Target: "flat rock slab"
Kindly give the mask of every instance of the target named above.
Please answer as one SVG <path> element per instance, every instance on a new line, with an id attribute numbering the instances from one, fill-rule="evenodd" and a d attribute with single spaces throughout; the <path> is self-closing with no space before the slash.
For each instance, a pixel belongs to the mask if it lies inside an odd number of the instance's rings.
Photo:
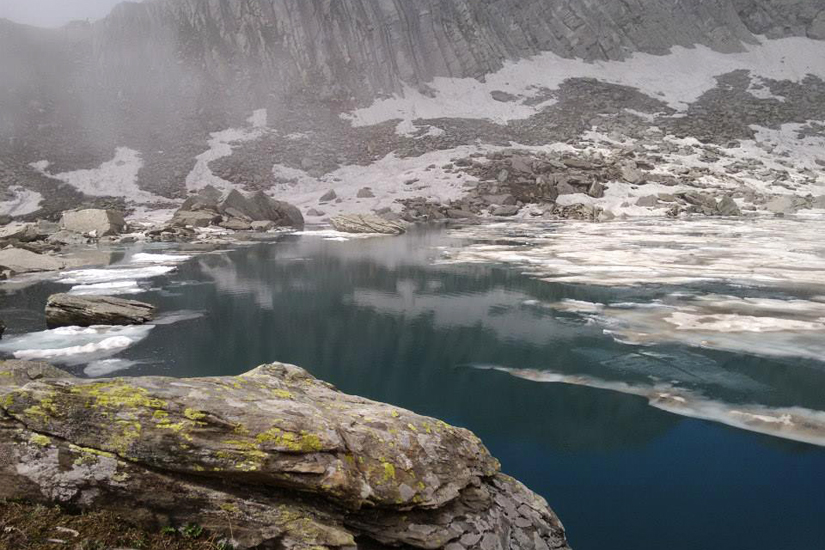
<path id="1" fill-rule="evenodd" d="M 399 235 L 405 233 L 406 229 L 403 225 L 396 222 L 386 220 L 378 216 L 362 214 L 346 215 L 337 216 L 331 219 L 331 223 L 336 230 L 343 232 L 361 234 L 378 234 Z"/>
<path id="2" fill-rule="evenodd" d="M 9 248 L 0 251 L 0 269 L 8 269 L 15 273 L 20 274 L 40 272 L 56 271 L 66 268 L 66 263 L 62 260 L 56 257 L 35 253 L 24 249 L 16 248 Z"/>
<path id="3" fill-rule="evenodd" d="M 143 324 L 153 319 L 155 310 L 153 305 L 137 301 L 107 296 L 77 296 L 69 294 L 57 294 L 50 297 L 46 306 L 46 315 L 47 325 L 51 328 L 66 326 L 77 326 L 84 327 L 98 325 L 138 325 Z"/>

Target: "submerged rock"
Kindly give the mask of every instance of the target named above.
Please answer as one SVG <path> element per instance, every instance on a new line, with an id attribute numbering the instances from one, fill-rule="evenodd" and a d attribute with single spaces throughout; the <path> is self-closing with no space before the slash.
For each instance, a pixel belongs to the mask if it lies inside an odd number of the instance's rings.
<path id="1" fill-rule="evenodd" d="M 60 224 L 63 229 L 73 232 L 83 234 L 93 234 L 97 237 L 111 236 L 122 233 L 127 226 L 122 213 L 114 210 L 92 209 L 64 212 L 62 216 Z"/>
<path id="2" fill-rule="evenodd" d="M 355 547 L 355 537 L 365 537 L 386 545 L 425 548 L 512 549 L 568 549 L 563 527 L 543 499 L 499 471 L 499 465 L 473 433 L 399 408 L 342 393 L 293 365 L 269 364 L 237 377 L 178 379 L 154 377 L 89 381 L 19 362 L 0 363 L 0 399 L 3 417 L 0 435 L 0 498 L 71 504 L 84 510 L 103 509 L 126 514 L 148 527 L 195 522 L 216 533 L 232 534 L 236 548 L 270 547 L 299 549 Z M 32 371 L 50 378 L 26 381 Z"/>
<path id="3" fill-rule="evenodd" d="M 0 319 L 0 339 L 1 339 L 6 329 L 6 326 L 2 319 Z"/>
<path id="4" fill-rule="evenodd" d="M 349 233 L 368 233 L 398 235 L 405 233 L 406 229 L 402 224 L 373 215 L 365 214 L 357 214 L 353 215 L 344 215 L 336 216 L 331 219 L 331 223 L 336 230 Z"/>
<path id="5" fill-rule="evenodd" d="M 66 326 L 77 326 L 84 327 L 96 325 L 141 325 L 153 319 L 155 308 L 151 304 L 109 296 L 79 296 L 68 294 L 56 294 L 49 297 L 45 310 L 47 325 L 51 328 Z"/>

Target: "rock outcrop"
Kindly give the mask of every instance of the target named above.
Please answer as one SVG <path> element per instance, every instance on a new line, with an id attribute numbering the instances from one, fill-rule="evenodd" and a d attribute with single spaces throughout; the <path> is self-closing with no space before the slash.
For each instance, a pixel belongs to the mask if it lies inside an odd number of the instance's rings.
<path id="1" fill-rule="evenodd" d="M 186 200 L 173 217 L 172 225 L 182 227 L 206 227 L 210 225 L 216 225 L 235 230 L 250 230 L 257 221 L 271 223 L 273 227 L 289 227 L 300 229 L 304 227 L 304 218 L 298 208 L 286 202 L 276 200 L 261 192 L 248 196 L 234 189 L 224 195 L 210 185 Z"/>
<path id="2" fill-rule="evenodd" d="M 373 215 L 361 214 L 335 216 L 330 220 L 333 227 L 339 231 L 349 233 L 401 235 L 407 231 L 404 225 Z"/>
<path id="3" fill-rule="evenodd" d="M 47 325 L 51 328 L 66 326 L 76 326 L 85 327 L 97 325 L 138 325 L 147 323 L 153 319 L 155 307 L 150 304 L 137 301 L 107 296 L 80 296 L 68 294 L 56 294 L 49 297 L 45 310 Z"/>
<path id="4" fill-rule="evenodd" d="M 61 226 L 64 230 L 85 235 L 89 234 L 95 237 L 101 237 L 117 235 L 124 231 L 126 224 L 122 213 L 114 210 L 92 209 L 81 210 L 64 212 L 61 219 Z"/>
<path id="5" fill-rule="evenodd" d="M 499 471 L 499 464 L 472 433 L 405 410 L 342 393 L 299 368 L 282 364 L 265 365 L 238 377 L 175 379 L 153 377 L 89 381 L 21 362 L 0 363 L 0 469 L 0 498 L 65 503 L 84 509 L 105 509 L 129 514 L 135 521 L 151 526 L 195 522 L 214 532 L 231 534 L 236 548 L 355 548 L 357 536 L 383 545 L 435 549 L 568 549 L 563 527 L 544 500 Z"/>

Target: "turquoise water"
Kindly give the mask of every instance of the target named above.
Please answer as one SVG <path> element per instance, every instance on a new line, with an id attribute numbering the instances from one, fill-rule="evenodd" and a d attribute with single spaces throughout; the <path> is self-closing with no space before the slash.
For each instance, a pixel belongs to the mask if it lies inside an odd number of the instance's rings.
<path id="1" fill-rule="evenodd" d="M 545 497 L 564 522 L 575 550 L 632 549 L 819 550 L 825 540 L 825 448 L 674 414 L 650 406 L 646 395 L 566 383 L 544 383 L 496 369 L 559 373 L 646 387 L 653 380 L 668 380 L 715 403 L 721 410 L 747 404 L 825 410 L 825 363 L 809 357 L 769 356 L 702 348 L 674 339 L 643 348 L 618 341 L 590 316 L 545 305 L 571 300 L 590 303 L 650 302 L 674 292 L 665 285 L 625 288 L 541 281 L 512 266 L 491 263 L 443 264 L 445 250 L 465 247 L 441 229 L 417 231 L 403 238 L 329 241 L 309 236 L 292 236 L 231 251 L 197 256 L 180 264 L 177 271 L 151 279 L 148 290 L 133 296 L 158 305 L 164 314 L 186 312 L 178 322 L 160 325 L 115 357 L 136 362 L 119 375 L 206 376 L 236 374 L 271 360 L 297 364 L 348 392 L 391 403 L 474 430 L 502 462 L 503 469 Z M 1 315 L 9 323 L 11 336 L 43 329 L 42 306 L 50 293 L 68 290 L 66 285 L 46 281 L 3 296 Z M 714 284 L 705 293 L 742 292 Z M 82 375 L 85 362 L 66 367 Z"/>

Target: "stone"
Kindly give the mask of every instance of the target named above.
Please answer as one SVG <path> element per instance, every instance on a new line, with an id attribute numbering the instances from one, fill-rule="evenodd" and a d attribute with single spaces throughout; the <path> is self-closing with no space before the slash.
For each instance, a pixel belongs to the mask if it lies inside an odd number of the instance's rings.
<path id="1" fill-rule="evenodd" d="M 780 196 L 772 199 L 764 205 L 767 210 L 776 214 L 792 214 L 798 209 L 799 205 L 795 197 L 787 196 Z"/>
<path id="2" fill-rule="evenodd" d="M 811 205 L 812 208 L 821 209 L 825 209 L 825 195 L 823 195 L 814 198 Z"/>
<path id="3" fill-rule="evenodd" d="M 86 327 L 96 325 L 136 325 L 145 324 L 154 318 L 155 307 L 147 303 L 115 297 L 105 296 L 80 296 L 68 294 L 56 294 L 49 297 L 45 310 L 47 325 L 51 328 L 66 326 L 75 326 Z"/>
<path id="4" fill-rule="evenodd" d="M 318 210 L 314 208 L 311 208 L 307 210 L 307 216 L 312 217 L 321 217 L 325 215 L 325 212 Z"/>
<path id="5" fill-rule="evenodd" d="M 497 177 L 497 181 L 500 183 L 506 183 L 510 176 L 509 170 L 503 169 L 498 173 Z"/>
<path id="6" fill-rule="evenodd" d="M 560 181 L 555 187 L 558 196 L 562 195 L 566 195 L 580 193 L 580 190 L 565 181 Z"/>
<path id="7" fill-rule="evenodd" d="M 644 173 L 636 167 L 635 163 L 632 165 L 623 165 L 620 170 L 620 174 L 623 180 L 628 183 L 633 184 L 638 184 L 644 180 Z"/>
<path id="8" fill-rule="evenodd" d="M 593 170 L 597 168 L 595 164 L 589 161 L 581 159 L 573 158 L 566 158 L 562 159 L 562 163 L 567 167 L 582 170 Z"/>
<path id="9" fill-rule="evenodd" d="M 453 219 L 473 219 L 477 216 L 472 212 L 468 210 L 460 209 L 447 209 L 447 217 Z"/>
<path id="10" fill-rule="evenodd" d="M 659 205 L 659 198 L 655 195 L 649 195 L 647 196 L 641 197 L 636 201 L 636 205 L 642 207 L 655 207 Z"/>
<path id="11" fill-rule="evenodd" d="M 254 221 L 250 223 L 252 230 L 260 232 L 266 232 L 271 230 L 276 227 L 274 222 L 270 221 Z"/>
<path id="12" fill-rule="evenodd" d="M 190 227 L 201 228 L 210 226 L 220 222 L 221 217 L 217 212 L 208 210 L 197 210 L 191 211 L 180 209 L 174 215 L 170 225 L 177 227 Z"/>
<path id="13" fill-rule="evenodd" d="M 515 216 L 520 211 L 520 207 L 516 205 L 505 205 L 494 208 L 491 213 L 493 216 L 502 217 L 508 217 Z"/>
<path id="14" fill-rule="evenodd" d="M 329 202 L 334 200 L 337 198 L 337 194 L 334 190 L 330 190 L 322 196 L 320 197 L 319 202 Z"/>
<path id="15" fill-rule="evenodd" d="M 734 201 L 732 197 L 725 195 L 719 202 L 717 207 L 719 215 L 726 216 L 737 217 L 742 215 L 742 213 L 736 202 Z"/>
<path id="16" fill-rule="evenodd" d="M 87 244 L 90 239 L 82 234 L 64 230 L 60 230 L 46 238 L 46 242 L 58 245 L 78 245 Z"/>
<path id="17" fill-rule="evenodd" d="M 18 248 L 8 248 L 0 251 L 0 270 L 8 270 L 16 274 L 22 274 L 40 272 L 57 271 L 65 268 L 66 264 L 62 259 L 47 255 L 39 254 L 26 250 Z"/>
<path id="18" fill-rule="evenodd" d="M 0 319 L 0 339 L 2 339 L 2 337 L 6 329 L 6 326 L 2 319 Z"/>
<path id="19" fill-rule="evenodd" d="M 590 187 L 588 191 L 588 195 L 594 198 L 603 198 L 605 194 L 605 186 L 598 182 L 594 182 Z"/>
<path id="20" fill-rule="evenodd" d="M 198 524 L 214 534 L 232 535 L 234 548 L 354 549 L 356 537 L 364 537 L 392 547 L 439 548 L 451 541 L 480 541 L 493 550 L 550 548 L 569 550 L 563 526 L 544 500 L 517 481 L 500 473 L 500 466 L 474 434 L 401 408 L 342 393 L 296 366 L 277 363 L 262 366 L 236 377 L 175 379 L 160 377 L 90 380 L 77 378 L 42 364 L 8 361 L 0 363 L 0 457 L 0 499 L 18 499 L 47 505 L 66 504 L 79 511 L 103 510 L 128 515 L 135 523 L 159 530 L 160 525 Z"/>
<path id="21" fill-rule="evenodd" d="M 406 232 L 406 228 L 401 224 L 397 222 L 387 220 L 377 216 L 369 214 L 337 215 L 330 220 L 333 227 L 338 231 L 350 233 L 373 233 L 380 234 L 399 235 Z"/>
<path id="22" fill-rule="evenodd" d="M 0 228 L 0 243 L 16 242 L 20 242 L 24 243 L 31 242 L 37 239 L 39 234 L 35 224 L 13 222 Z"/>
<path id="23" fill-rule="evenodd" d="M 518 101 L 518 97 L 512 94 L 499 90 L 495 90 L 490 93 L 491 98 L 496 101 L 505 103 Z"/>
<path id="24" fill-rule="evenodd" d="M 101 237 L 117 235 L 121 233 L 125 230 L 126 224 L 122 213 L 114 210 L 92 209 L 84 209 L 86 210 L 69 211 L 63 213 L 60 224 L 62 229 L 82 234 L 90 234 L 94 233 L 95 237 Z"/>
<path id="25" fill-rule="evenodd" d="M 374 198 L 375 196 L 371 189 L 367 187 L 364 187 L 358 191 L 356 197 L 359 198 Z"/>
<path id="26" fill-rule="evenodd" d="M 244 219 L 238 218 L 230 218 L 220 222 L 219 226 L 229 230 L 238 231 L 248 231 L 252 229 L 251 222 Z"/>

